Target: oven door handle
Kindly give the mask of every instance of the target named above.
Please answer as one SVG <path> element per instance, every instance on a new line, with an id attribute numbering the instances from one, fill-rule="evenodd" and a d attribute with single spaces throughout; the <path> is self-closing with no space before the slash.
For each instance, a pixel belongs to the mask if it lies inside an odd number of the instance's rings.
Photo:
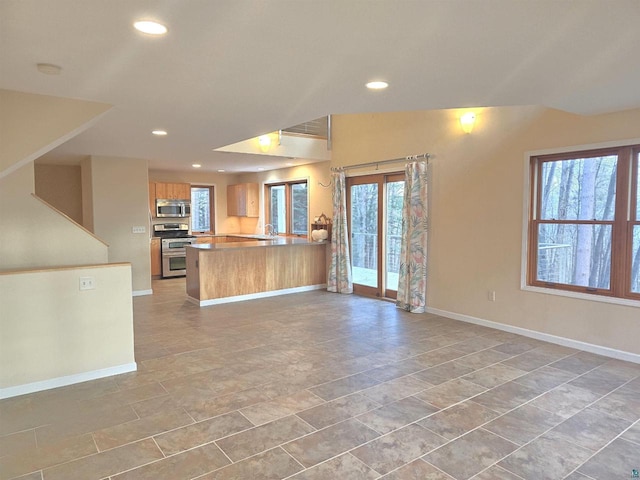
<path id="1" fill-rule="evenodd" d="M 181 251 L 183 252 L 164 252 L 163 251 L 162 256 L 169 257 L 185 257 L 186 255 L 186 251 Z"/>

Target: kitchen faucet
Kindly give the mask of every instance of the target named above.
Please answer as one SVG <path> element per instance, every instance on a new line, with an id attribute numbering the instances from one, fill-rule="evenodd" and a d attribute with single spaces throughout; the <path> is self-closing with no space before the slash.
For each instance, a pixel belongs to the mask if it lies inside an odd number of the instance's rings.
<path id="1" fill-rule="evenodd" d="M 277 234 L 277 232 L 273 224 L 266 224 L 265 227 L 265 234 L 269 236 L 276 236 Z"/>

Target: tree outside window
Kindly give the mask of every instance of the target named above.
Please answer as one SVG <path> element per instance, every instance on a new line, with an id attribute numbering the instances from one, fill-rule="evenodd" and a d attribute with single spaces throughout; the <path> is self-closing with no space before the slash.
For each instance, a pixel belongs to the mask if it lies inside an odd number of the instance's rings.
<path id="1" fill-rule="evenodd" d="M 634 293 L 640 294 L 640 151 L 636 150 L 635 153 L 635 172 L 636 172 L 634 181 L 635 197 L 635 221 L 632 227 L 632 254 L 631 291 Z"/>
<path id="2" fill-rule="evenodd" d="M 291 185 L 292 208 L 291 209 L 291 232 L 295 235 L 307 235 L 309 226 L 308 217 L 308 201 L 307 182 L 302 183 L 296 183 Z"/>
<path id="3" fill-rule="evenodd" d="M 215 212 L 213 199 L 214 199 L 214 186 L 193 186 L 191 189 L 191 222 L 192 232 L 201 232 L 214 233 L 214 212 Z"/>
<path id="4" fill-rule="evenodd" d="M 297 181 L 268 185 L 267 188 L 267 196 L 269 203 L 267 210 L 268 217 L 266 223 L 271 224 L 278 233 L 305 236 L 308 234 L 309 225 L 308 216 L 308 190 L 306 181 Z"/>
<path id="5" fill-rule="evenodd" d="M 276 232 L 282 233 L 286 233 L 287 226 L 286 209 L 286 196 L 285 185 L 275 185 L 270 187 L 270 213 L 268 222 L 273 226 Z"/>

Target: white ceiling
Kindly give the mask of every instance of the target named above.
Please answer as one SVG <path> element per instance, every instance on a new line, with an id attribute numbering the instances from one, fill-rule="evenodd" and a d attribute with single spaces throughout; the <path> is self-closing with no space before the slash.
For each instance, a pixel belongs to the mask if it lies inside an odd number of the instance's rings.
<path id="1" fill-rule="evenodd" d="M 640 107 L 640 0 L 253 0 L 0 0 L 0 88 L 105 102 L 115 107 L 90 129 L 58 148 L 54 155 L 103 155 L 149 159 L 150 169 L 185 169 L 198 162 L 206 169 L 255 170 L 257 166 L 283 166 L 282 158 L 222 153 L 212 149 L 329 114 L 508 105 L 543 105 L 584 115 Z M 134 20 L 155 19 L 169 26 L 169 34 L 159 39 L 140 34 L 131 27 Z M 35 70 L 38 62 L 57 64 L 63 68 L 60 76 L 46 76 Z M 385 79 L 391 86 L 384 92 L 367 91 L 363 84 L 374 79 Z M 160 128 L 170 131 L 166 138 L 154 138 L 149 131 Z"/>

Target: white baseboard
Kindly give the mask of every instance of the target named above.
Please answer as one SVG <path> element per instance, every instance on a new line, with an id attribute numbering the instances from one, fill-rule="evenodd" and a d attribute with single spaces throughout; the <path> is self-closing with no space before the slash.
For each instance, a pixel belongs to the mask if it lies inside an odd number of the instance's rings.
<path id="1" fill-rule="evenodd" d="M 0 399 L 3 399 L 36 392 L 70 385 L 106 377 L 136 371 L 138 365 L 134 362 L 128 364 L 66 376 L 6 388 L 0 389 Z"/>
<path id="2" fill-rule="evenodd" d="M 147 289 L 149 290 L 140 290 L 132 291 L 132 295 L 133 297 L 140 296 L 151 295 L 153 294 L 153 290 L 151 289 Z"/>
<path id="3" fill-rule="evenodd" d="M 427 312 L 452 319 L 496 329 L 525 336 L 531 338 L 585 351 L 596 354 L 616 359 L 640 364 L 640 355 L 607 347 L 536 331 L 514 326 L 491 321 L 471 316 L 428 307 Z"/>
<path id="4" fill-rule="evenodd" d="M 226 297 L 214 299 L 204 300 L 201 301 L 189 296 L 187 297 L 189 301 L 201 307 L 242 301 L 263 298 L 288 294 L 304 292 L 314 290 L 325 289 L 327 284 L 319 284 L 317 285 L 305 286 L 258 293 Z"/>

